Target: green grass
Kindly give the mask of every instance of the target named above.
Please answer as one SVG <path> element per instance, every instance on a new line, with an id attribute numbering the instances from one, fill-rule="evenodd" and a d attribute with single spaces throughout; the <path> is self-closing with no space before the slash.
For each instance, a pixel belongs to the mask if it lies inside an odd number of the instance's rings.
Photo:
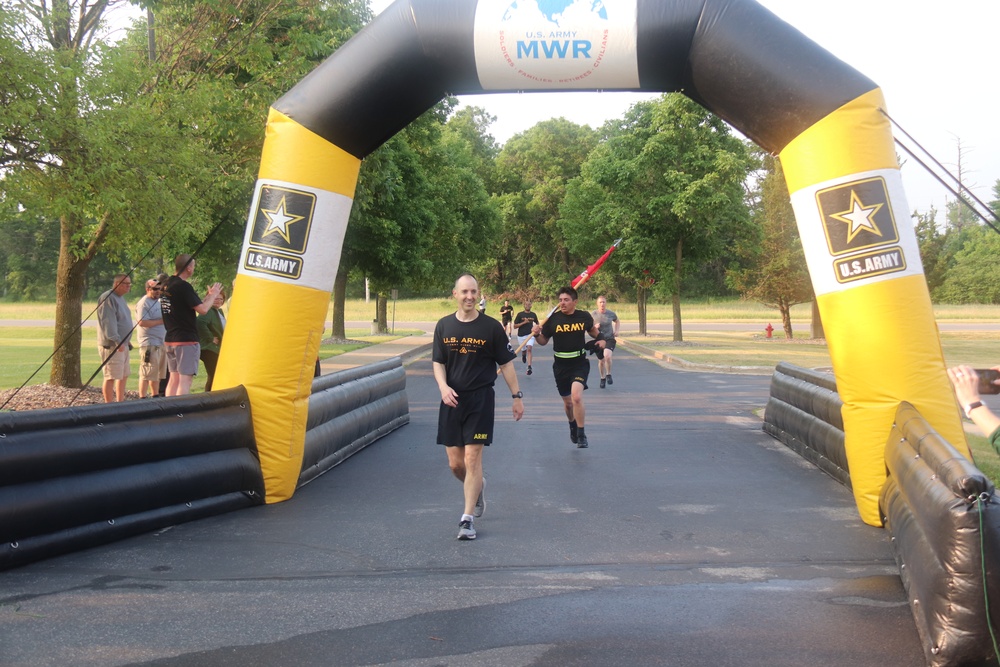
<path id="1" fill-rule="evenodd" d="M 689 362 L 726 366 L 761 366 L 772 367 L 781 361 L 808 368 L 831 368 L 831 361 L 826 341 L 813 341 L 803 332 L 797 332 L 792 342 L 781 336 L 767 340 L 762 333 L 746 332 L 694 332 L 684 335 L 684 343 L 674 343 L 670 335 L 659 334 L 644 336 L 625 334 L 626 339 Z M 947 367 L 965 363 L 978 368 L 991 367 L 998 364 L 997 332 L 941 332 L 940 337 Z"/>
<path id="2" fill-rule="evenodd" d="M 53 349 L 52 328 L 11 326 L 0 328 L 0 390 L 4 390 L 19 387 L 30 377 L 29 385 L 48 382 L 52 363 L 48 361 Z M 415 329 L 397 329 L 394 335 L 370 336 L 370 330 L 348 329 L 345 333 L 349 339 L 362 342 L 355 344 L 322 344 L 318 354 L 321 360 L 342 354 L 374 343 L 383 342 L 404 336 L 422 333 Z M 85 327 L 82 331 L 83 340 L 81 348 L 81 379 L 86 384 L 101 363 L 97 350 L 96 329 L 92 327 Z M 139 356 L 136 349 L 131 356 L 131 373 L 129 388 L 134 390 L 138 381 Z M 204 369 L 200 368 L 193 387 L 194 392 L 203 391 L 205 380 Z M 103 378 L 99 372 L 90 385 L 100 386 Z"/>
<path id="3" fill-rule="evenodd" d="M 974 433 L 967 433 L 967 438 L 976 466 L 995 484 L 1000 481 L 1000 454 L 992 447 L 987 438 Z"/>
<path id="4" fill-rule="evenodd" d="M 683 343 L 674 343 L 670 335 L 654 335 L 644 336 L 624 334 L 625 339 L 691 363 L 728 367 L 737 366 L 741 367 L 754 366 L 773 368 L 780 360 L 807 368 L 828 368 L 832 365 L 826 343 L 806 339 L 805 334 L 799 335 L 792 342 L 782 338 L 766 339 L 763 335 L 745 332 L 696 332 L 685 335 Z"/>

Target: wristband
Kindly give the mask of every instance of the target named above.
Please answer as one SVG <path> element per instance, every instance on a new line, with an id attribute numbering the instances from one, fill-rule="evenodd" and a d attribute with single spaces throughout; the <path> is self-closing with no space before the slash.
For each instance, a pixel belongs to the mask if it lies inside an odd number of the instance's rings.
<path id="1" fill-rule="evenodd" d="M 964 406 L 964 410 L 966 417 L 971 418 L 971 411 L 984 405 L 981 401 L 976 401 Z"/>

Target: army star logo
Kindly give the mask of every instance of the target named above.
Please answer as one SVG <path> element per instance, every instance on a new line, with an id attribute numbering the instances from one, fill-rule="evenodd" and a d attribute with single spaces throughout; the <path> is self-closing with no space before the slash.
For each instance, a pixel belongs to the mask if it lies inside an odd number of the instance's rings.
<path id="1" fill-rule="evenodd" d="M 834 257 L 866 249 L 891 245 L 899 241 L 899 234 L 895 222 L 885 180 L 879 176 L 844 183 L 818 191 L 815 195 L 830 253 Z"/>
<path id="2" fill-rule="evenodd" d="M 250 245 L 275 251 L 298 254 L 305 254 L 317 201 L 315 194 L 307 191 L 294 189 L 271 184 L 263 184 L 260 189 L 258 201 L 253 217 L 253 225 L 250 238 Z"/>
<path id="3" fill-rule="evenodd" d="M 862 203 L 856 192 L 851 190 L 851 209 L 838 213 L 834 213 L 830 216 L 849 225 L 847 243 L 851 243 L 860 231 L 866 230 L 879 236 L 883 236 L 873 221 L 873 217 L 882 206 L 881 203 L 866 207 Z"/>
<path id="4" fill-rule="evenodd" d="M 283 237 L 286 243 L 291 243 L 288 230 L 288 226 L 303 219 L 306 216 L 298 215 L 289 215 L 286 211 L 286 201 L 283 195 L 276 209 L 270 210 L 261 208 L 261 212 L 269 221 L 267 226 L 263 233 L 263 237 L 273 233 L 277 233 Z"/>

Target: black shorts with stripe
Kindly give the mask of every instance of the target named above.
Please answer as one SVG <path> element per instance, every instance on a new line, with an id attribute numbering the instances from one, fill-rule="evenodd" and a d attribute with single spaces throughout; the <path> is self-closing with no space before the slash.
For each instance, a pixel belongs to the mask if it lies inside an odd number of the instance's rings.
<path id="1" fill-rule="evenodd" d="M 453 407 L 440 403 L 437 436 L 437 443 L 448 446 L 464 446 L 469 444 L 489 446 L 493 439 L 495 408 L 495 392 L 491 385 L 476 390 L 459 394 L 457 406 Z"/>
<path id="2" fill-rule="evenodd" d="M 563 397 L 570 396 L 573 382 L 581 382 L 586 390 L 590 369 L 590 362 L 584 355 L 574 359 L 556 359 L 553 364 L 553 372 L 559 395 Z"/>

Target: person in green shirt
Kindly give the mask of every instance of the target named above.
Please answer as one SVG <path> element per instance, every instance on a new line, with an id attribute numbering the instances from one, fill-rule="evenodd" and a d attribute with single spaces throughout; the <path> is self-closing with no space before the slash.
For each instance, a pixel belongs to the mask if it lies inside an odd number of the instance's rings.
<path id="1" fill-rule="evenodd" d="M 995 450 L 1000 454 L 1000 416 L 996 415 L 986 406 L 981 402 L 979 383 L 979 375 L 974 369 L 966 365 L 961 365 L 948 369 L 947 373 L 955 389 L 956 395 L 964 413 L 982 432 L 990 441 Z M 1000 370 L 1000 366 L 991 369 Z M 992 382 L 996 384 L 1000 380 Z"/>
<path id="2" fill-rule="evenodd" d="M 218 359 L 225 326 L 225 314 L 221 311 L 227 297 L 223 289 L 216 297 L 212 307 L 204 314 L 198 316 L 196 322 L 199 336 L 200 348 L 200 358 L 206 367 L 207 379 L 205 387 L 206 392 L 211 390 Z"/>

